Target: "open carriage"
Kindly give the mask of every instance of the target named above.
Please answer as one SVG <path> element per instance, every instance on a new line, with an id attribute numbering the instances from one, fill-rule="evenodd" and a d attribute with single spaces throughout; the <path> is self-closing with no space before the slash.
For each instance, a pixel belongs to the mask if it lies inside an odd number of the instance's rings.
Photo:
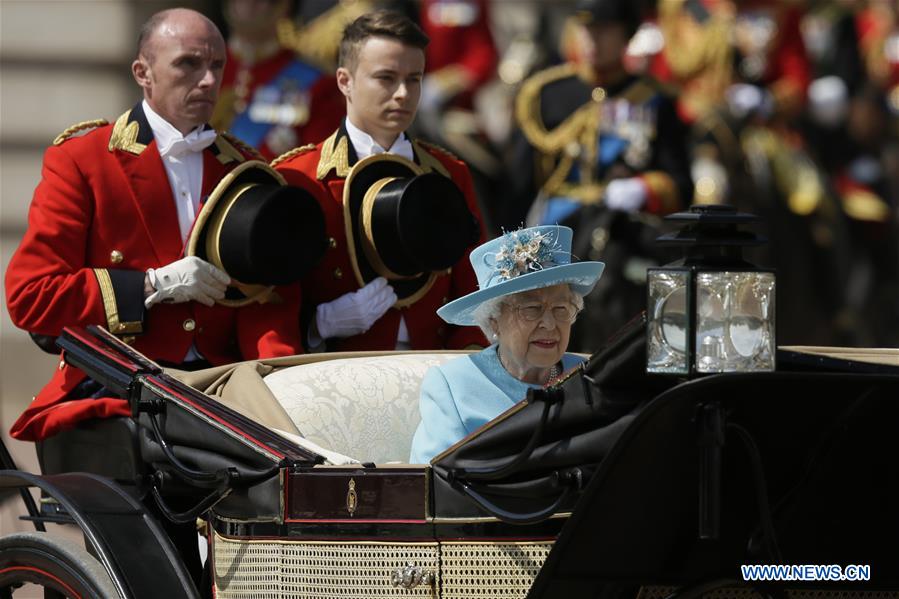
<path id="1" fill-rule="evenodd" d="M 89 422 L 38 445 L 43 475 L 11 470 L 0 473 L 0 485 L 7 491 L 39 486 L 44 501 L 28 510 L 33 521 L 72 521 L 83 530 L 87 552 L 58 543 L 45 532 L 0 538 L 0 596 L 10 596 L 22 581 L 38 582 L 52 595 L 134 597 L 488 597 L 693 597 L 716 587 L 720 596 L 762 596 L 769 592 L 791 597 L 894 596 L 899 589 L 899 463 L 894 441 L 899 421 L 899 354 L 891 351 L 779 348 L 776 372 L 713 375 L 689 381 L 646 375 L 646 328 L 640 320 L 556 386 L 540 390 L 425 465 L 405 463 L 418 417 L 418 384 L 428 366 L 456 356 L 451 353 L 324 354 L 248 362 L 191 373 L 165 371 L 101 329 L 67 329 L 59 341 L 69 367 L 80 368 L 131 403 L 133 418 Z M 769 586 L 741 580 L 741 564 L 869 565 L 869 580 L 796 581 Z M 165 521 L 191 522 L 203 520 L 209 545 L 208 585 L 197 590 L 166 531 Z"/>

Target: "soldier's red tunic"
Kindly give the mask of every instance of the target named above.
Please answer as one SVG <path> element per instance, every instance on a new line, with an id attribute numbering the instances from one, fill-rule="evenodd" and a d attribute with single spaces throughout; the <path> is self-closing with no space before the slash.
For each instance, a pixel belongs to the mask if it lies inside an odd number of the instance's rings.
<path id="1" fill-rule="evenodd" d="M 10 263 L 5 276 L 7 305 L 13 324 L 34 334 L 58 336 L 65 326 L 102 325 L 152 359 L 179 364 L 192 345 L 213 365 L 248 359 L 302 353 L 298 313 L 301 293 L 298 285 L 277 288 L 280 303 L 233 308 L 216 305 L 211 308 L 195 302 L 155 305 L 146 311 L 142 302 L 145 269 L 162 267 L 183 257 L 182 241 L 172 191 L 151 130 L 139 104 L 111 125 L 101 126 L 80 137 L 60 141 L 45 152 L 42 178 L 32 200 L 27 231 Z M 71 394 L 86 376 L 63 363 L 12 428 L 14 438 L 40 440 L 87 418 L 129 414 L 127 402 L 118 398 L 81 399 Z M 203 153 L 202 197 L 206 197 L 225 173 L 252 156 L 248 150 L 220 135 Z"/>
<path id="2" fill-rule="evenodd" d="M 347 247 L 343 208 L 343 187 L 350 168 L 357 160 L 345 128 L 341 126 L 331 137 L 313 147 L 303 148 L 272 163 L 290 184 L 308 189 L 318 200 L 325 215 L 330 247 L 322 261 L 303 282 L 304 305 L 311 306 L 330 301 L 344 294 L 358 289 Z M 458 327 L 446 324 L 436 314 L 436 310 L 445 303 L 475 290 L 477 283 L 467 252 L 448 273 L 439 275 L 430 289 L 412 305 L 399 309 L 391 308 L 364 334 L 333 341 L 334 349 L 342 351 L 392 350 L 396 347 L 400 318 L 404 317 L 412 349 L 460 349 L 472 345 L 486 346 L 486 340 L 479 329 L 472 327 Z M 451 178 L 462 190 L 469 208 L 482 224 L 480 244 L 485 240 L 483 224 L 477 205 L 470 174 L 466 165 L 448 153 L 435 147 L 413 140 L 416 162 L 426 170 L 433 170 Z"/>

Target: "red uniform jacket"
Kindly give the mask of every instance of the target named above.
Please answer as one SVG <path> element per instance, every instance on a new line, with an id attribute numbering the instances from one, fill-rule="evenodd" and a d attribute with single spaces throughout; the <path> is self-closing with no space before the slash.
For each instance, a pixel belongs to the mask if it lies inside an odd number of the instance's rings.
<path id="1" fill-rule="evenodd" d="M 354 276 L 347 248 L 342 202 L 344 184 L 350 168 L 357 160 L 345 128 L 342 126 L 325 141 L 313 147 L 300 148 L 272 163 L 290 184 L 308 189 L 318 200 L 325 215 L 330 247 L 324 258 L 303 282 L 304 303 L 308 307 L 330 301 L 359 288 Z M 470 345 L 486 346 L 486 340 L 480 330 L 474 327 L 459 327 L 448 325 L 436 315 L 436 310 L 447 302 L 476 290 L 477 285 L 467 252 L 448 273 L 438 276 L 433 285 L 423 297 L 410 306 L 399 309 L 391 308 L 364 334 L 334 341 L 333 348 L 340 351 L 389 350 L 395 349 L 401 314 L 405 321 L 413 349 L 460 349 Z M 436 171 L 450 177 L 462 190 L 469 208 L 481 223 L 481 244 L 485 239 L 483 224 L 477 205 L 470 173 L 464 163 L 445 151 L 413 140 L 416 162 L 427 171 Z"/>
<path id="2" fill-rule="evenodd" d="M 421 27 L 430 39 L 426 52 L 427 73 L 441 71 L 449 67 L 457 67 L 463 69 L 471 79 L 471 87 L 461 93 L 454 103 L 467 108 L 472 106 L 473 92 L 496 76 L 497 54 L 490 29 L 489 4 L 486 0 L 465 0 L 447 3 L 443 0 L 424 0 L 421 9 Z"/>
<path id="3" fill-rule="evenodd" d="M 33 333 L 58 337 L 64 326 L 102 325 L 152 359 L 176 364 L 182 361 L 192 344 L 212 364 L 301 353 L 298 312 L 300 299 L 298 285 L 277 289 L 282 303 L 256 304 L 237 309 L 216 305 L 210 308 L 198 303 L 158 304 L 146 311 L 142 302 L 145 269 L 163 266 L 179 259 L 183 253 L 177 213 L 167 175 L 140 104 L 110 125 L 101 126 L 80 137 L 58 139 L 45 153 L 42 175 L 30 208 L 28 229 L 6 271 L 6 303 L 14 325 Z M 85 418 L 129 414 L 126 402 L 117 398 L 81 399 L 70 394 L 85 377 L 81 371 L 62 365 L 10 431 L 14 438 L 37 440 L 64 429 Z M 223 175 L 251 156 L 239 142 L 220 135 L 204 153 L 202 195 L 205 199 Z"/>
<path id="4" fill-rule="evenodd" d="M 247 64 L 229 50 L 220 94 L 211 123 L 217 130 L 227 130 L 256 148 L 269 160 L 294 147 L 323 140 L 338 126 L 345 113 L 345 101 L 332 74 L 328 75 L 298 59 L 293 50 L 283 49 L 274 55 L 253 64 Z"/>

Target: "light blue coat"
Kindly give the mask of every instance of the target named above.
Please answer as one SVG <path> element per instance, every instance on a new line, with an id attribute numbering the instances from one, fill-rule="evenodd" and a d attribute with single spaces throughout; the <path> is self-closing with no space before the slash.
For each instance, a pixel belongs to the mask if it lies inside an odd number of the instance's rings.
<path id="1" fill-rule="evenodd" d="M 435 456 L 476 429 L 525 398 L 528 389 L 541 386 L 521 382 L 506 371 L 499 361 L 496 345 L 492 345 L 482 351 L 455 359 L 429 369 L 422 382 L 420 401 L 421 421 L 413 438 L 410 460 L 412 464 L 426 464 Z M 566 353 L 562 359 L 563 369 L 567 371 L 582 362 L 584 358 Z"/>

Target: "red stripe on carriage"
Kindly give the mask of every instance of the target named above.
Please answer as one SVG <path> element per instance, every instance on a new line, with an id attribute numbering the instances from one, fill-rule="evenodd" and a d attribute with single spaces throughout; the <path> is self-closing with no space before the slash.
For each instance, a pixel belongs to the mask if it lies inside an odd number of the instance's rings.
<path id="1" fill-rule="evenodd" d="M 171 388 L 162 383 L 159 379 L 152 377 L 153 384 L 163 389 L 179 399 L 190 405 L 207 416 L 238 434 L 245 439 L 266 450 L 280 459 L 285 459 L 286 455 L 274 449 L 255 438 L 247 434 L 233 425 L 217 416 L 208 410 Z"/>

